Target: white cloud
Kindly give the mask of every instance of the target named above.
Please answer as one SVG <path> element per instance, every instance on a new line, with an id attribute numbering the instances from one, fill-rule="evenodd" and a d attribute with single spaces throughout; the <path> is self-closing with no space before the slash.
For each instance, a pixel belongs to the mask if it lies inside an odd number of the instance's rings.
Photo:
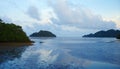
<path id="1" fill-rule="evenodd" d="M 12 23 L 14 21 L 12 19 L 7 16 L 2 16 L 1 19 L 5 22 Z"/>
<path id="2" fill-rule="evenodd" d="M 109 21 L 111 20 L 115 22 L 118 29 L 120 29 L 120 16 L 115 16 L 117 17 L 108 17 L 110 18 L 105 17 L 104 20 Z"/>
<path id="3" fill-rule="evenodd" d="M 71 6 L 68 2 L 70 1 L 64 0 L 55 0 L 57 1 L 52 0 L 48 0 L 48 5 L 49 3 L 48 7 L 43 9 L 43 8 L 40 10 L 38 10 L 38 8 L 36 8 L 37 10 L 37 15 L 33 9 L 31 14 L 30 12 L 30 17 L 32 13 L 32 16 L 33 18 L 37 19 L 37 21 L 32 23 L 31 24 L 29 28 L 30 28 L 32 24 L 32 28 L 33 26 L 34 28 L 34 30 L 30 29 L 33 31 L 37 31 L 41 29 L 52 31 L 58 35 L 67 34 L 71 34 L 78 35 L 82 33 L 82 34 L 87 32 L 89 33 L 94 30 L 94 31 L 99 30 L 104 30 L 114 28 L 116 28 L 116 24 L 115 23 L 111 21 L 107 21 L 103 20 L 103 18 L 99 15 L 97 15 L 92 12 L 87 8 L 80 6 Z M 38 12 L 39 11 L 40 11 L 40 15 Z M 34 15 L 35 13 L 35 16 L 33 16 Z M 30 8 L 32 8 L 31 6 Z M 34 8 L 36 7 L 32 7 Z M 39 19 L 40 17 L 40 21 Z"/>
<path id="4" fill-rule="evenodd" d="M 24 16 L 20 15 L 16 15 L 17 18 L 11 18 L 15 21 L 12 22 L 22 26 L 26 33 L 30 34 L 37 31 L 42 30 L 40 29 L 52 31 L 54 33 L 58 35 L 62 35 L 62 34 L 66 35 L 67 34 L 71 34 L 78 35 L 82 33 L 88 33 L 95 30 L 104 30 L 114 28 L 116 28 L 116 24 L 115 23 L 111 21 L 103 20 L 103 18 L 99 15 L 94 14 L 91 10 L 87 8 L 80 5 L 71 5 L 73 4 L 69 1 L 73 1 L 71 0 L 39 0 L 26 0 L 25 4 L 27 3 L 27 8 L 25 5 L 24 8 L 23 9 L 21 5 L 20 8 L 17 8 L 20 9 L 28 10 L 24 13 L 25 12 L 21 12 Z M 6 20 L 10 22 L 9 18 L 5 18 L 4 20 Z M 23 0 L 21 1 L 25 2 Z M 24 17 L 25 15 L 27 17 Z M 76 2 L 75 0 L 74 3 Z M 16 5 L 18 5 L 17 3 Z"/>
<path id="5" fill-rule="evenodd" d="M 41 21 L 39 23 L 43 25 L 52 24 L 52 20 L 50 19 L 58 19 L 57 16 L 56 16 L 51 8 L 48 8 L 41 11 Z"/>
<path id="6" fill-rule="evenodd" d="M 27 14 L 32 18 L 38 20 L 40 20 L 40 16 L 38 8 L 34 6 L 30 6 L 27 11 Z"/>
<path id="7" fill-rule="evenodd" d="M 61 29 L 65 31 L 75 32 L 76 31 L 80 31 L 80 29 L 74 26 L 71 26 L 61 25 Z"/>
<path id="8" fill-rule="evenodd" d="M 116 24 L 114 22 L 110 21 L 104 21 L 101 16 L 93 14 L 90 10 L 84 7 L 77 7 L 79 6 L 73 7 L 69 6 L 68 1 L 66 0 L 58 0 L 56 1 L 50 0 L 49 3 L 52 8 L 53 8 L 55 13 L 59 19 L 59 21 L 54 19 L 53 22 L 54 23 L 56 23 L 62 25 L 68 25 L 73 26 L 78 28 L 87 29 L 101 29 L 99 30 L 103 29 L 107 29 L 116 28 Z"/>

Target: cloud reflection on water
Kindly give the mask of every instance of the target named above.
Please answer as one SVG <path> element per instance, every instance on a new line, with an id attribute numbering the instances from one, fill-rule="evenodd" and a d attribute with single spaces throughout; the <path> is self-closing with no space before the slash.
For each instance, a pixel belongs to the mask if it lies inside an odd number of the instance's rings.
<path id="1" fill-rule="evenodd" d="M 99 67 L 99 66 L 104 68 L 101 69 L 108 68 L 115 69 L 119 69 L 120 67 L 119 65 L 114 65 L 110 63 L 115 62 L 116 62 L 116 60 L 112 60 L 111 62 L 110 58 L 111 59 L 116 57 L 117 60 L 119 60 L 119 54 L 118 52 L 119 46 L 113 45 L 116 44 L 120 44 L 120 43 L 108 43 L 102 44 L 104 43 L 98 43 L 98 41 L 102 41 L 103 40 L 92 39 L 88 39 L 87 43 L 82 43 L 78 41 L 82 41 L 85 42 L 86 40 L 87 39 L 81 40 L 83 39 L 75 39 L 77 42 L 69 43 L 70 40 L 70 42 L 74 39 L 69 40 L 71 39 L 66 40 L 62 39 L 52 39 L 44 40 L 44 43 L 38 43 L 43 40 L 38 39 L 34 39 L 36 40 L 33 46 L 28 47 L 23 53 L 20 58 L 16 58 L 7 62 L 5 62 L 0 65 L 0 69 L 93 69 L 95 66 L 98 69 Z M 96 41 L 96 43 L 91 43 L 88 41 Z M 98 55 L 102 53 L 103 55 L 105 56 Z M 96 61 L 93 61 L 93 59 L 96 59 Z M 112 52 L 110 51 L 111 49 L 112 51 Z M 115 56 L 113 56 L 110 55 L 114 55 Z M 97 57 L 97 58 L 95 57 L 96 55 Z M 106 60 L 108 58 L 109 60 Z M 110 57 L 108 56 L 112 56 L 111 57 Z M 105 52 L 103 53 L 101 52 Z M 68 43 L 65 43 L 66 42 Z M 105 46 L 102 46 L 103 45 Z M 118 62 L 119 64 L 119 61 Z"/>

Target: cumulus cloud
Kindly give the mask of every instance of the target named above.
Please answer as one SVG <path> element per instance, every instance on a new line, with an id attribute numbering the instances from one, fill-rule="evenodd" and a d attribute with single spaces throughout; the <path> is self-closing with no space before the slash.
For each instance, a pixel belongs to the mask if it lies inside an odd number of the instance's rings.
<path id="1" fill-rule="evenodd" d="M 66 35 L 68 36 L 70 34 L 76 35 L 80 35 L 84 33 L 89 33 L 95 31 L 93 32 L 100 30 L 104 30 L 114 28 L 112 29 L 116 28 L 116 24 L 113 22 L 109 20 L 110 21 L 103 20 L 103 18 L 99 15 L 94 14 L 94 12 L 91 12 L 91 10 L 87 8 L 80 5 L 72 5 L 72 2 L 69 2 L 72 0 L 43 0 L 45 1 L 39 0 L 27 0 L 26 4 L 27 3 L 29 3 L 28 5 L 29 7 L 24 6 L 26 9 L 25 15 L 30 16 L 27 18 L 24 19 L 26 20 L 21 19 L 17 19 L 21 21 L 18 21 L 14 20 L 14 24 L 15 23 L 22 26 L 25 31 L 29 34 L 30 34 L 37 31 L 42 30 L 40 29 L 52 31 L 54 33 L 58 35 Z M 10 22 L 12 21 L 7 16 L 7 18 L 3 18 L 3 20 Z M 15 19 L 16 18 L 11 18 L 13 19 Z M 41 5 L 42 7 L 42 8 L 40 7 Z M 75 0 L 74 2 L 76 2 Z M 16 5 L 18 5 L 17 3 Z M 18 9 L 20 9 L 19 7 Z"/>
<path id="2" fill-rule="evenodd" d="M 40 20 L 40 16 L 38 8 L 34 6 L 30 6 L 27 11 L 27 14 L 32 18 L 38 20 Z"/>
<path id="3" fill-rule="evenodd" d="M 116 28 L 116 24 L 114 22 L 110 21 L 104 21 L 101 16 L 93 14 L 88 8 L 78 6 L 74 7 L 70 6 L 67 0 L 55 0 L 57 1 L 50 0 L 49 3 L 49 5 L 53 8 L 55 13 L 59 19 L 59 21 L 55 19 L 51 20 L 54 22 L 52 23 L 56 23 L 60 25 L 66 25 L 73 26 L 77 28 L 88 29 L 101 29 L 99 30 L 103 29 L 107 29 Z"/>
<path id="4" fill-rule="evenodd" d="M 49 30 L 56 34 L 61 36 L 62 35 L 69 35 L 69 34 L 78 36 L 80 35 L 84 35 L 82 34 L 87 33 L 94 32 L 100 30 L 105 30 L 113 28 L 113 29 L 116 28 L 116 24 L 115 23 L 111 21 L 107 21 L 103 20 L 103 18 L 99 15 L 97 15 L 92 12 L 87 8 L 80 6 L 71 6 L 71 4 L 67 3 L 70 1 L 66 0 L 48 0 L 48 4 L 49 4 L 47 8 L 48 9 L 42 9 L 40 14 L 42 15 L 39 18 L 38 8 L 37 8 L 32 6 L 33 7 L 29 7 L 28 12 L 29 10 L 29 16 L 30 16 L 35 19 L 39 20 L 39 22 L 37 23 L 32 24 L 33 27 L 35 27 L 30 30 L 35 31 L 37 31 L 41 29 L 45 30 Z M 36 8 L 36 10 L 35 12 L 35 8 Z M 41 19 L 41 20 L 38 19 L 42 18 Z M 32 27 L 27 27 L 29 28 L 30 28 Z M 28 30 L 27 28 L 25 29 Z M 37 11 L 37 14 L 36 12 Z"/>

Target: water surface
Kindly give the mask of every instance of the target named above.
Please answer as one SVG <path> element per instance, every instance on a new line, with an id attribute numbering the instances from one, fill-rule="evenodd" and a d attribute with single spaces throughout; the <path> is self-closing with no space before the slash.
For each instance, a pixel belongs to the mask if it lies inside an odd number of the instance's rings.
<path id="1" fill-rule="evenodd" d="M 120 69 L 120 41 L 113 38 L 75 38 L 71 37 L 71 38 L 66 37 L 64 38 L 60 37 L 58 38 L 31 38 L 31 39 L 36 42 L 31 46 L 19 47 L 3 51 L 2 49 L 0 52 L 0 69 Z"/>

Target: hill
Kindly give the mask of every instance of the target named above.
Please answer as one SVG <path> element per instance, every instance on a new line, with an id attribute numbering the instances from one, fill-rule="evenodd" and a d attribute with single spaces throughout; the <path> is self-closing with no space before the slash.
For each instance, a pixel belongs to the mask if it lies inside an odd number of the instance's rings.
<path id="1" fill-rule="evenodd" d="M 56 35 L 49 31 L 41 30 L 38 32 L 36 32 L 30 35 L 30 37 L 56 37 Z"/>
<path id="2" fill-rule="evenodd" d="M 26 34 L 22 29 L 22 27 L 14 24 L 10 24 L 3 22 L 0 18 L 0 43 L 9 42 L 31 42 L 29 38 L 28 38 Z"/>
<path id="3" fill-rule="evenodd" d="M 103 31 L 99 31 L 93 34 L 92 33 L 87 35 L 82 36 L 85 37 L 116 37 L 120 34 L 120 30 L 119 30 L 109 29 L 111 30 Z"/>

